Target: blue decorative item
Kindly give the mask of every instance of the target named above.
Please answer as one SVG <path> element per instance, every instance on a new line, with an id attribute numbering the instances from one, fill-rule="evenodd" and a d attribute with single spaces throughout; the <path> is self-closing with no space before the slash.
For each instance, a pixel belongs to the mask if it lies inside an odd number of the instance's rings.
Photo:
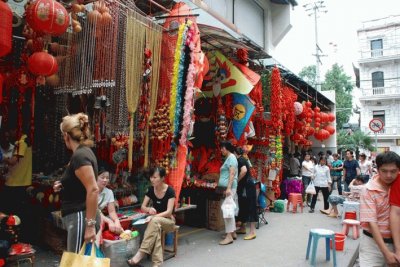
<path id="1" fill-rule="evenodd" d="M 91 254 L 92 245 L 95 245 L 95 248 L 96 258 L 105 258 L 105 257 L 102 251 L 93 243 L 87 243 L 85 247 L 85 253 L 84 255 L 90 256 Z"/>

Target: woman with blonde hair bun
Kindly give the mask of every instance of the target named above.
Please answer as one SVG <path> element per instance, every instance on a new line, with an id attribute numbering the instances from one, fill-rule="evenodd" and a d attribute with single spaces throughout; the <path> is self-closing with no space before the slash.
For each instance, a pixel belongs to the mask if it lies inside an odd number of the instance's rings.
<path id="1" fill-rule="evenodd" d="M 67 243 L 67 251 L 78 253 L 80 251 L 83 241 L 88 242 L 94 242 L 96 237 L 96 228 L 99 229 L 100 215 L 97 211 L 98 196 L 99 190 L 96 180 L 98 175 L 98 167 L 96 157 L 90 147 L 94 146 L 90 133 L 88 116 L 83 113 L 76 114 L 65 116 L 60 124 L 60 128 L 66 147 L 73 152 L 69 163 L 60 181 L 56 181 L 53 186 L 54 192 L 60 192 L 60 196 L 62 200 L 61 211 L 63 223 L 68 232 Z"/>

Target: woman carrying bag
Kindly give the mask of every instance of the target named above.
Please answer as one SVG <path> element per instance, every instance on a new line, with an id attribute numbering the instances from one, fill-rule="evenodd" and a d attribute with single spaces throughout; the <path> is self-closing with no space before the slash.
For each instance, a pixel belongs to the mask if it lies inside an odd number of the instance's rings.
<path id="1" fill-rule="evenodd" d="M 232 144 L 228 141 L 224 141 L 220 143 L 220 149 L 222 154 L 225 158 L 224 162 L 220 169 L 220 176 L 218 184 L 219 187 L 225 187 L 226 189 L 224 193 L 225 198 L 232 198 L 235 202 L 238 176 L 238 163 L 236 158 L 234 154 L 234 148 Z M 233 218 L 224 218 L 226 237 L 218 244 L 223 245 L 227 245 L 231 244 L 236 236 L 236 225 L 234 215 Z"/>
<path id="2" fill-rule="evenodd" d="M 324 210 L 327 210 L 329 207 L 328 199 L 329 195 L 329 193 L 332 182 L 330 174 L 330 170 L 328 166 L 326 165 L 327 161 L 325 156 L 322 156 L 319 160 L 318 164 L 315 166 L 314 171 L 314 178 L 313 182 L 315 187 L 316 193 L 312 198 L 311 205 L 309 212 L 313 214 L 316 203 L 318 194 L 320 190 L 322 191 L 324 200 Z"/>
<path id="3" fill-rule="evenodd" d="M 60 126 L 62 134 L 66 147 L 73 152 L 69 163 L 62 177 L 61 181 L 56 181 L 53 186 L 53 190 L 60 193 L 62 203 L 61 208 L 62 220 L 68 233 L 67 238 L 67 251 L 78 253 L 81 249 L 83 242 L 89 243 L 95 241 L 96 235 L 96 229 L 99 229 L 100 219 L 100 214 L 97 209 L 99 189 L 96 182 L 98 174 L 98 169 L 96 157 L 91 149 L 93 145 L 89 128 L 88 116 L 82 112 L 78 114 L 70 115 L 64 117 Z"/>

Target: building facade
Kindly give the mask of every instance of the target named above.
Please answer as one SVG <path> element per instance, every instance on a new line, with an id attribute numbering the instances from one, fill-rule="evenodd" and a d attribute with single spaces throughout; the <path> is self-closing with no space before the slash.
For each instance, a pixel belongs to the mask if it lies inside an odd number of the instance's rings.
<path id="1" fill-rule="evenodd" d="M 357 32 L 360 52 L 359 65 L 359 75 L 361 95 L 360 99 L 361 105 L 360 115 L 361 125 L 361 130 L 375 138 L 375 134 L 370 130 L 370 123 L 372 119 L 380 119 L 384 124 L 383 129 L 377 133 L 377 142 L 378 152 L 388 151 L 388 150 L 400 153 L 400 48 L 400 15 L 363 22 L 362 26 Z"/>

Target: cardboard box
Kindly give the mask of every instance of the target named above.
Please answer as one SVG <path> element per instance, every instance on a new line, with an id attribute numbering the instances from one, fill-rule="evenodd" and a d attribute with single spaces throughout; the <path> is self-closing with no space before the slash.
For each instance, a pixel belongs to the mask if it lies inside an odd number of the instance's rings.
<path id="1" fill-rule="evenodd" d="M 224 229 L 224 222 L 221 209 L 222 200 L 207 200 L 207 228 L 211 230 L 220 231 Z"/>

